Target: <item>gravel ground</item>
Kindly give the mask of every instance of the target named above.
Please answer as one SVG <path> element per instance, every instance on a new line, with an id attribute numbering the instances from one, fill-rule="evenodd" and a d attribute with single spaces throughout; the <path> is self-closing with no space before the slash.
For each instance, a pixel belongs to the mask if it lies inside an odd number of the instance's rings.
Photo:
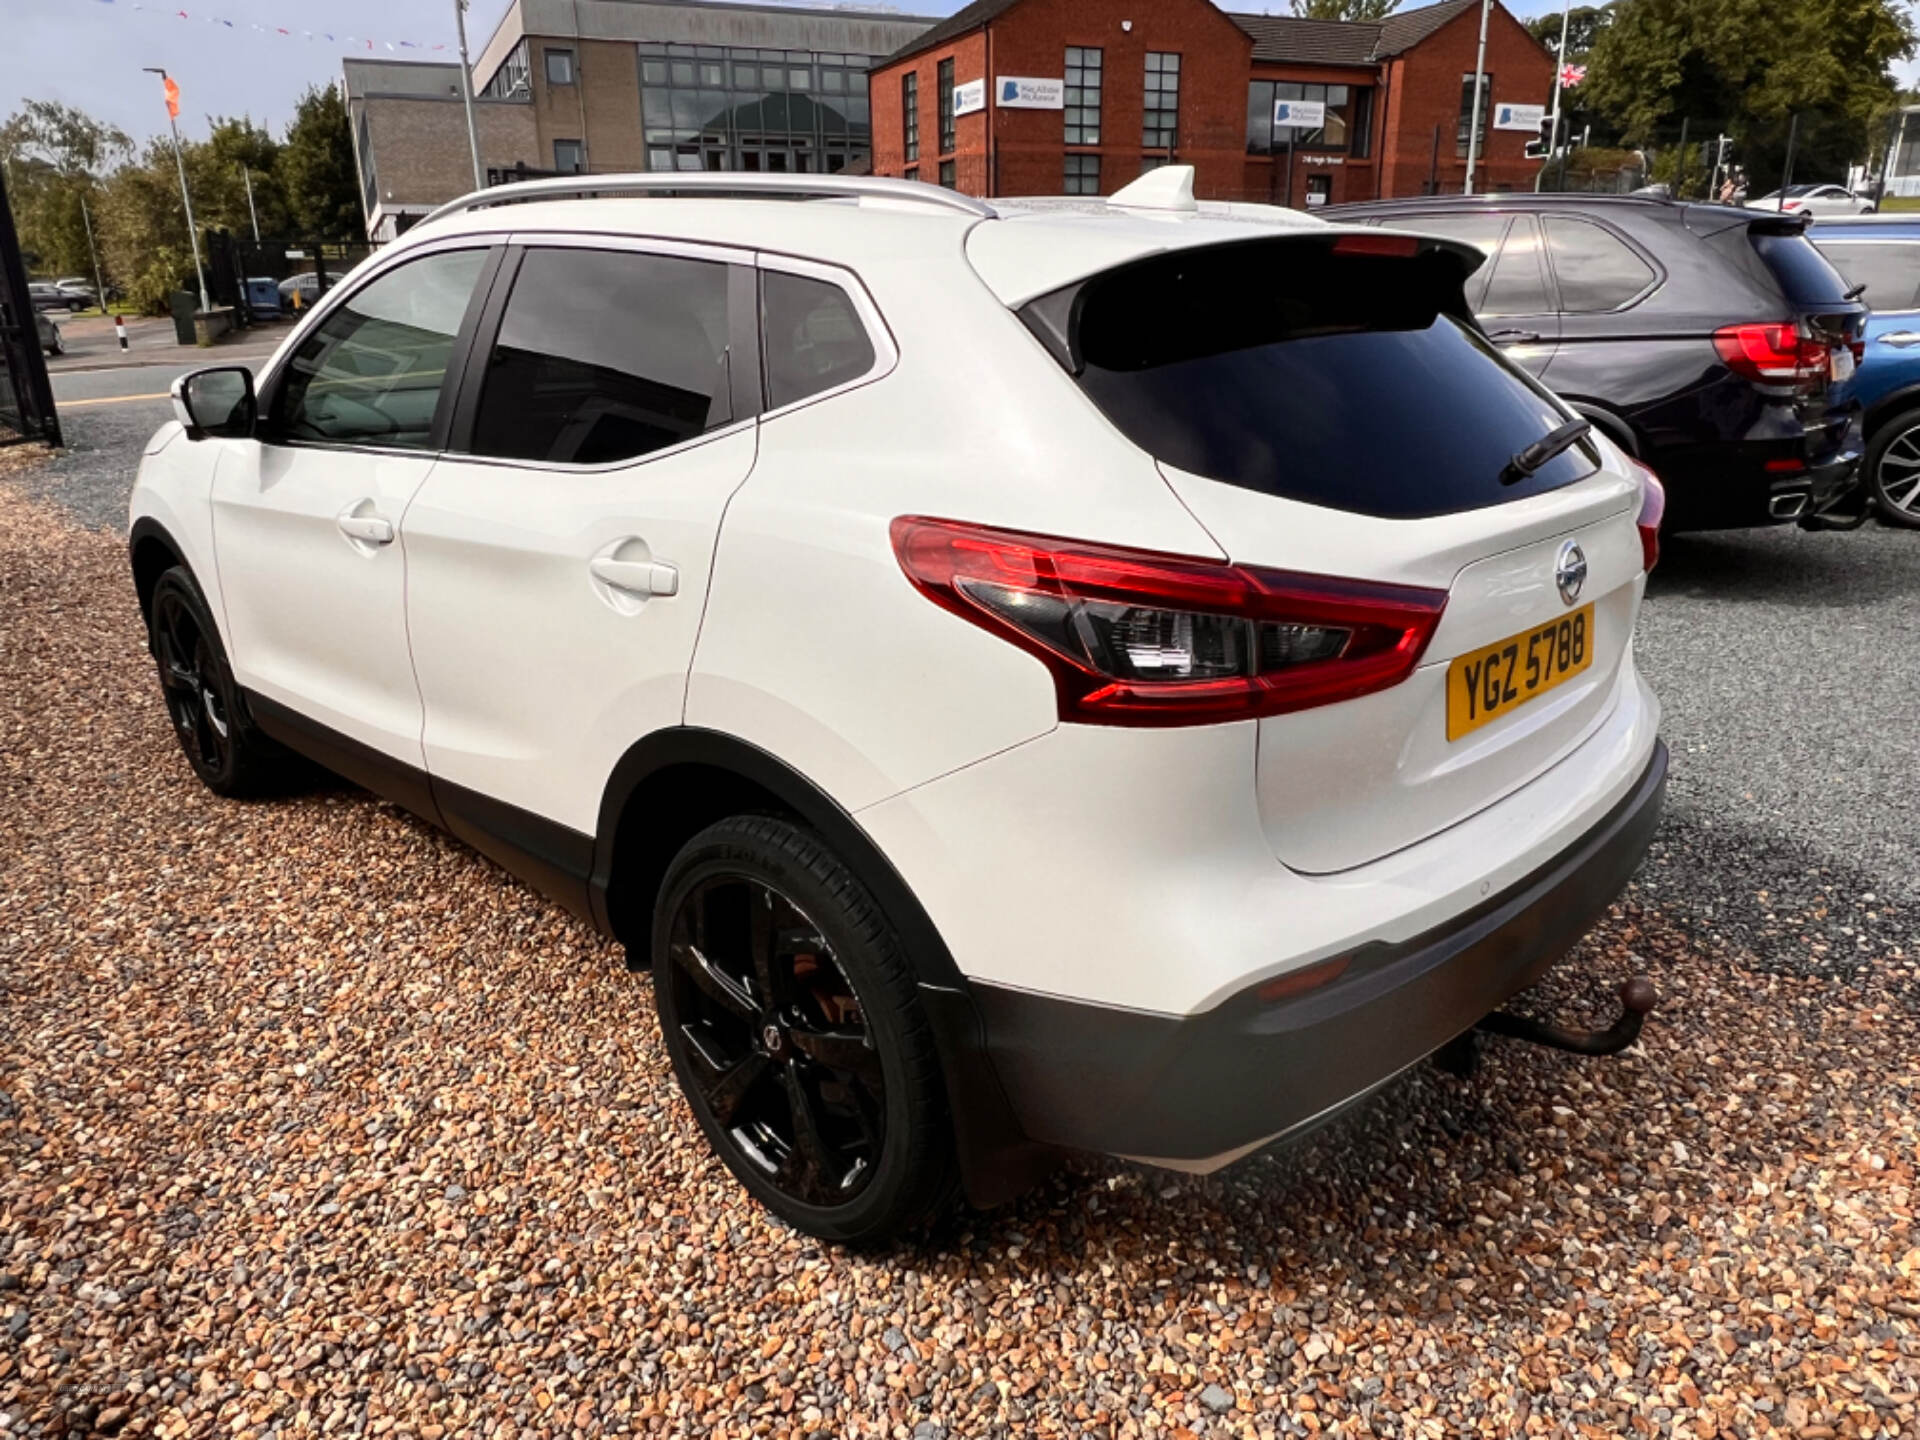
<path id="1" fill-rule="evenodd" d="M 960 1217 L 914 1246 L 867 1257 L 817 1245 L 767 1220 L 708 1155 L 671 1082 L 646 987 L 613 949 L 470 853 L 391 808 L 343 788 L 260 806 L 221 802 L 200 789 L 173 748 L 127 596 L 122 545 L 34 496 L 58 488 L 44 472 L 0 486 L 0 868 L 0 1429 L 12 1434 L 720 1435 L 945 1437 L 1054 1436 L 1915 1436 L 1920 1428 L 1920 1239 L 1914 1227 L 1920 986 L 1912 951 L 1874 930 L 1839 963 L 1809 962 L 1819 883 L 1776 903 L 1777 934 L 1720 923 L 1754 878 L 1740 867 L 1792 829 L 1805 867 L 1852 887 L 1912 850 L 1854 832 L 1895 805 L 1865 782 L 1830 816 L 1807 819 L 1793 773 L 1720 758 L 1735 736 L 1686 685 L 1682 607 L 1722 604 L 1664 576 L 1648 644 L 1676 736 L 1676 814 L 1655 864 L 1538 1003 L 1587 1008 L 1629 968 L 1649 969 L 1669 999 L 1633 1054 L 1597 1062 L 1499 1044 L 1471 1082 L 1423 1068 L 1327 1133 L 1206 1180 L 1085 1161 L 992 1217 Z M 1861 649 L 1884 684 L 1910 683 L 1914 654 Z M 1748 693 L 1791 715 L 1759 675 Z"/>

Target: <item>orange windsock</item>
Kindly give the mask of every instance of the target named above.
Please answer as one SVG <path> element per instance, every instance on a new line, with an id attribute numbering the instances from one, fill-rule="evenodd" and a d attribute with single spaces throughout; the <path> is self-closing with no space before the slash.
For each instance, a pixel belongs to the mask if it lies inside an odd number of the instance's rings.
<path id="1" fill-rule="evenodd" d="M 171 76 L 166 76 L 163 80 L 166 104 L 170 117 L 177 119 L 179 112 L 179 87 Z"/>

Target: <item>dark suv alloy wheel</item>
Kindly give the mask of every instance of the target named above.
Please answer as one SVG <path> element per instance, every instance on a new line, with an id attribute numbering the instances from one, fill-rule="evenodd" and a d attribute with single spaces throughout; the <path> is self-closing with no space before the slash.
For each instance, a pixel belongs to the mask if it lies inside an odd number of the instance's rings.
<path id="1" fill-rule="evenodd" d="M 290 774 L 291 756 L 252 726 L 242 704 L 216 628 L 196 583 L 184 566 L 167 570 L 156 584 L 148 610 L 149 640 L 176 740 L 197 776 L 215 793 L 229 797 L 256 796 L 279 786 Z"/>
<path id="2" fill-rule="evenodd" d="M 885 1241 L 942 1210 L 957 1188 L 952 1133 L 935 1047 L 902 946 L 865 888 L 814 833 L 781 818 L 745 815 L 710 825 L 681 850 L 662 885 L 653 924 L 652 961 L 660 1023 L 680 1086 L 711 1145 L 748 1191 L 788 1223 L 822 1239 L 855 1243 Z"/>

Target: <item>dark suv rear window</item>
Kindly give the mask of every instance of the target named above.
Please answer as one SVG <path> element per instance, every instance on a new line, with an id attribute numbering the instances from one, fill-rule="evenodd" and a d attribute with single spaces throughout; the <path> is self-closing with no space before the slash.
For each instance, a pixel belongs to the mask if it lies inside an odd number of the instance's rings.
<path id="1" fill-rule="evenodd" d="M 1468 263 L 1431 241 L 1418 257 L 1342 252 L 1341 236 L 1314 236 L 1186 250 L 1130 264 L 1031 302 L 1021 313 L 1111 423 L 1153 456 L 1179 469 L 1271 495 L 1389 519 L 1433 516 L 1492 505 L 1566 485 L 1594 469 L 1596 453 L 1582 444 L 1508 485 L 1501 478 L 1514 454 L 1568 421 L 1567 410 L 1503 358 L 1466 317 L 1459 290 Z"/>
<path id="2" fill-rule="evenodd" d="M 1755 230 L 1750 232 L 1750 239 L 1756 251 L 1792 303 L 1803 306 L 1846 305 L 1847 283 L 1804 234 L 1777 234 Z"/>

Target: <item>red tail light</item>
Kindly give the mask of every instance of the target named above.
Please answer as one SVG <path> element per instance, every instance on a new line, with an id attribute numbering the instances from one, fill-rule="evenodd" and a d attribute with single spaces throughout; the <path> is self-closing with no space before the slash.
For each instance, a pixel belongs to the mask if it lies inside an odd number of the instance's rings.
<path id="1" fill-rule="evenodd" d="M 1794 322 L 1761 322 L 1722 327 L 1713 334 L 1716 351 L 1727 366 L 1745 378 L 1762 384 L 1789 385 L 1826 381 L 1830 372 L 1830 346 L 1825 342 L 1801 336 Z"/>
<path id="2" fill-rule="evenodd" d="M 1650 573 L 1659 560 L 1660 530 L 1666 504 L 1665 490 L 1654 471 L 1637 461 L 1630 461 L 1642 476 L 1642 502 L 1636 522 L 1643 550 L 1643 570 Z"/>
<path id="3" fill-rule="evenodd" d="M 904 516 L 890 527 L 895 552 L 908 578 L 933 602 L 1036 655 L 1054 675 L 1062 720 L 1127 725 L 1186 725 L 1278 714 L 1348 699 L 1396 685 L 1412 672 L 1439 622 L 1447 592 L 1276 571 Z"/>

